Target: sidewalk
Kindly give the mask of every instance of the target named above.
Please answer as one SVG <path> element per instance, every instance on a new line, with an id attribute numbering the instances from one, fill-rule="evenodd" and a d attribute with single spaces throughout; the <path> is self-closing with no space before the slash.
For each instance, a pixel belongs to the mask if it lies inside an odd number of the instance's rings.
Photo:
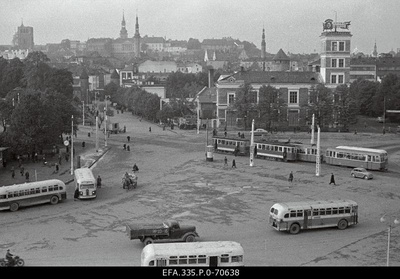
<path id="1" fill-rule="evenodd" d="M 47 164 L 45 167 L 40 159 L 37 163 L 25 160 L 21 163 L 24 168 L 24 173 L 22 176 L 18 165 L 18 161 L 14 161 L 8 162 L 6 168 L 0 167 L 0 187 L 15 184 L 25 183 L 26 182 L 25 172 L 29 172 L 29 181 L 32 182 L 37 180 L 58 179 L 67 184 L 73 181 L 74 179 L 73 175 L 71 175 L 71 160 L 66 161 L 65 156 L 65 149 L 63 149 L 63 154 L 61 158 L 61 164 L 59 164 L 59 169 L 57 173 L 55 164 L 60 162 L 57 155 L 53 157 L 47 156 Z M 75 153 L 74 168 L 77 168 L 77 158 L 80 156 L 81 167 L 90 167 L 106 153 L 111 147 L 102 147 L 96 152 L 94 143 L 86 143 L 84 148 L 79 141 L 75 148 Z M 14 167 L 15 173 L 15 178 L 12 178 L 11 173 L 11 168 Z"/>

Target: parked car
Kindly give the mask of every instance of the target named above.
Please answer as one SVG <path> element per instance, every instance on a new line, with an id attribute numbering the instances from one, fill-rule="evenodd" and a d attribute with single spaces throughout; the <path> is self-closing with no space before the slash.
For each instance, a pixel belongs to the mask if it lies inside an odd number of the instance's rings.
<path id="1" fill-rule="evenodd" d="M 266 134 L 268 133 L 268 131 L 264 129 L 259 128 L 254 130 L 254 135 L 256 136 Z"/>
<path id="2" fill-rule="evenodd" d="M 355 178 L 360 178 L 367 179 L 372 179 L 373 177 L 372 173 L 368 172 L 365 168 L 354 168 L 351 172 L 351 176 L 353 176 Z"/>

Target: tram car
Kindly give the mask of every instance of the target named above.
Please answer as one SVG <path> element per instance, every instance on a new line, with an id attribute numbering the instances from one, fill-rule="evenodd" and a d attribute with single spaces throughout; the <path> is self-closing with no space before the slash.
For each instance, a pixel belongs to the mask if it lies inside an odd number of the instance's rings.
<path id="1" fill-rule="evenodd" d="M 307 162 L 316 162 L 317 150 L 317 146 L 315 145 L 298 143 L 294 143 L 295 147 L 296 147 L 297 159 L 298 161 Z M 321 149 L 320 152 L 321 162 L 323 162 L 323 153 L 324 153 Z"/>
<path id="2" fill-rule="evenodd" d="M 233 154 L 245 156 L 249 155 L 250 144 L 250 140 L 248 139 L 237 137 L 223 137 L 215 136 L 211 139 L 213 140 L 214 151 L 216 152 Z"/>
<path id="3" fill-rule="evenodd" d="M 296 161 L 297 159 L 296 146 L 287 142 L 271 141 L 267 141 L 259 140 L 254 142 L 255 148 L 255 158 L 261 158 L 273 160 L 288 161 Z"/>

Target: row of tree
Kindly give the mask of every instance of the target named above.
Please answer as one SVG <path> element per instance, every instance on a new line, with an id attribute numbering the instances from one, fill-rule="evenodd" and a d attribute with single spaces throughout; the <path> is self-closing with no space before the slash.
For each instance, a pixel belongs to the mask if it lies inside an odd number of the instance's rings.
<path id="1" fill-rule="evenodd" d="M 0 58 L 0 93 L 2 98 L 0 100 L 0 118 L 3 128 L 3 133 L 0 134 L 0 146 L 6 146 L 11 148 L 11 153 L 18 154 L 23 154 L 35 152 L 39 152 L 48 147 L 61 142 L 63 133 L 71 133 L 71 119 L 73 114 L 76 120 L 80 115 L 78 108 L 79 101 L 73 99 L 73 80 L 72 73 L 64 69 L 59 69 L 53 68 L 48 65 L 49 60 L 46 55 L 41 52 L 31 52 L 23 62 L 16 58 L 9 61 Z"/>

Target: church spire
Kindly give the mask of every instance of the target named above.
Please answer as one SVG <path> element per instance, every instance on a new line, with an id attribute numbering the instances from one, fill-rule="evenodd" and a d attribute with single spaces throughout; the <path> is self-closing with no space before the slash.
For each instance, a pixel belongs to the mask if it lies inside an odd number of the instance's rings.
<path id="1" fill-rule="evenodd" d="M 377 57 L 378 55 L 376 41 L 375 39 L 374 49 L 372 55 L 374 56 L 372 57 Z"/>
<path id="2" fill-rule="evenodd" d="M 265 65 L 266 49 L 265 34 L 265 30 L 263 25 L 262 35 L 261 50 L 262 69 L 264 72 L 265 70 Z"/>
<path id="3" fill-rule="evenodd" d="M 129 38 L 128 37 L 128 33 L 126 29 L 126 24 L 124 16 L 124 10 L 123 12 L 123 16 L 121 24 L 120 37 L 120 38 L 125 39 Z"/>
<path id="4" fill-rule="evenodd" d="M 136 18 L 135 31 L 135 35 L 133 36 L 137 37 L 140 37 L 139 29 L 138 16 L 136 13 Z"/>

